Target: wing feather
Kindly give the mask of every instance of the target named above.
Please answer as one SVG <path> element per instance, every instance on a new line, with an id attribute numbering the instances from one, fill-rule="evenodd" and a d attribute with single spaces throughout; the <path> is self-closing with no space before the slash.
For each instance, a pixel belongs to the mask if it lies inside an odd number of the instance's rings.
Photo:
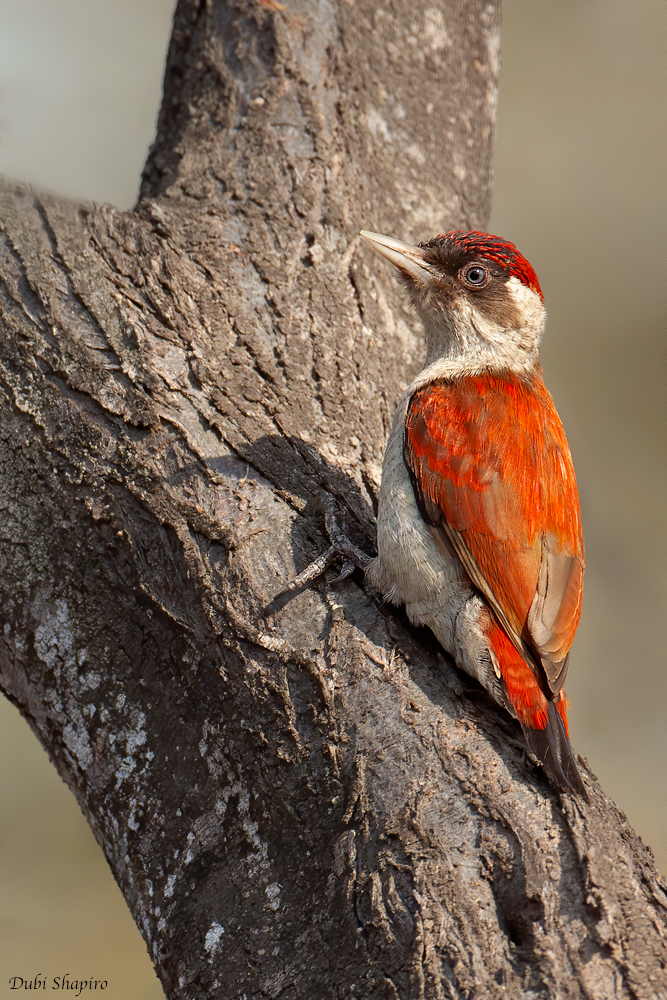
<path id="1" fill-rule="evenodd" d="M 581 608 L 584 559 L 577 489 L 571 457 L 560 419 L 538 371 L 528 378 L 487 374 L 431 383 L 414 391 L 407 410 L 404 454 L 422 514 L 429 525 L 443 536 L 456 553 L 475 586 L 483 594 L 512 643 L 547 682 L 553 695 L 559 692 L 566 674 L 568 653 L 578 622 Z"/>

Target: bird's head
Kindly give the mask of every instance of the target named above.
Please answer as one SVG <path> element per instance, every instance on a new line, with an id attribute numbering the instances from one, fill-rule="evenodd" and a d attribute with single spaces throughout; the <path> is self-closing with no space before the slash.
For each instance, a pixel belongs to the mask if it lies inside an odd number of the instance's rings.
<path id="1" fill-rule="evenodd" d="M 469 370 L 490 369 L 525 371 L 534 367 L 546 319 L 542 293 L 534 270 L 513 244 L 493 235 L 474 231 L 451 231 L 415 246 L 383 235 L 362 231 L 362 239 L 397 268 L 424 323 L 428 348 L 428 364 L 442 357 Z"/>

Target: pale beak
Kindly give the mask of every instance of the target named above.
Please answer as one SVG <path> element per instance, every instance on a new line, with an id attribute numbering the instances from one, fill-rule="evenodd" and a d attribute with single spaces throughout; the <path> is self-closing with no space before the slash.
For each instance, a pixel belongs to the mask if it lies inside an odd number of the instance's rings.
<path id="1" fill-rule="evenodd" d="M 387 236 L 362 230 L 359 234 L 365 243 L 411 278 L 423 284 L 429 285 L 434 277 L 429 265 L 425 262 L 423 252 L 420 248 Z"/>

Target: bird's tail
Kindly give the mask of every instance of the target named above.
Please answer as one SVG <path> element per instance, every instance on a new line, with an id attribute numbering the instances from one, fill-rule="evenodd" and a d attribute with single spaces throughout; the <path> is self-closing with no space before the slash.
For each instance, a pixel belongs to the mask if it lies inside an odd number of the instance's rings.
<path id="1" fill-rule="evenodd" d="M 546 723 L 543 728 L 534 728 L 522 723 L 522 727 L 527 744 L 531 752 L 539 759 L 553 784 L 561 790 L 574 790 L 587 802 L 588 798 L 568 737 L 565 724 L 560 711 L 554 702 L 546 700 Z"/>
<path id="2" fill-rule="evenodd" d="M 563 691 L 559 693 L 557 702 L 550 700 L 545 694 L 535 674 L 501 627 L 494 619 L 490 619 L 486 632 L 492 657 L 502 678 L 509 705 L 521 724 L 529 749 L 542 763 L 551 782 L 560 790 L 574 790 L 588 802 L 588 798 L 569 741 L 567 728 L 566 701 Z"/>

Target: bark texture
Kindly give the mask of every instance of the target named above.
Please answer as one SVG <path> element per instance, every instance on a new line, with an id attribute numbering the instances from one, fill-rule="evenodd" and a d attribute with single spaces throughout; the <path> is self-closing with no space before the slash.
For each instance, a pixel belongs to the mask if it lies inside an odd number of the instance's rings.
<path id="1" fill-rule="evenodd" d="M 376 3 L 365 0 L 179 0 L 166 72 L 164 100 L 136 211 L 77 204 L 7 184 L 0 189 L 1 603 L 0 684 L 31 724 L 89 819 L 149 948 L 167 995 L 173 998 L 328 1000 L 335 998 L 666 998 L 667 898 L 648 852 L 589 775 L 591 806 L 554 793 L 524 753 L 519 728 L 452 666 L 428 635 L 411 629 L 357 579 L 304 591 L 267 618 L 262 609 L 285 582 L 327 546 L 316 504 L 323 489 L 334 497 L 353 541 L 372 551 L 381 455 L 395 400 L 421 360 L 422 338 L 389 273 L 357 245 L 361 226 L 418 241 L 450 227 L 483 228 L 488 212 L 499 33 L 497 2 Z"/>

